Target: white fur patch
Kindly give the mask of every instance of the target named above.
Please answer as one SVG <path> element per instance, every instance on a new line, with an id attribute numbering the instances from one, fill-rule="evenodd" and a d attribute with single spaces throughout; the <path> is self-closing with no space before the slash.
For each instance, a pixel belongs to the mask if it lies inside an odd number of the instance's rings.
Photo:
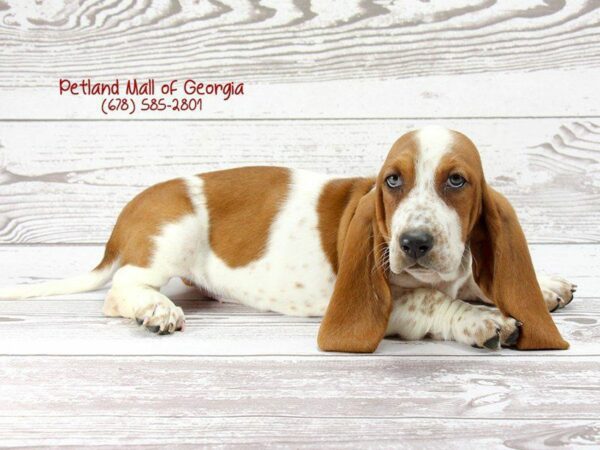
<path id="1" fill-rule="evenodd" d="M 429 161 L 436 166 L 439 161 L 444 154 L 447 153 L 453 143 L 453 136 L 450 130 L 444 127 L 438 126 L 427 126 L 418 130 L 416 136 L 419 142 L 420 151 L 419 156 L 419 162 L 425 164 Z"/>

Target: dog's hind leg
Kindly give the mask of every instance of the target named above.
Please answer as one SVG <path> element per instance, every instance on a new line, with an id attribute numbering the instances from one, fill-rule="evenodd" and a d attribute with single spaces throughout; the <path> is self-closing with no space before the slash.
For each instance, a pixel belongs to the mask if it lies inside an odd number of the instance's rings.
<path id="1" fill-rule="evenodd" d="M 150 257 L 139 258 L 139 251 L 134 254 L 129 247 L 119 254 L 127 263 L 114 274 L 112 286 L 105 299 L 103 313 L 109 316 L 120 316 L 133 319 L 150 330 L 162 334 L 168 334 L 178 330 L 183 330 L 185 319 L 182 309 L 178 307 L 166 296 L 158 290 L 173 277 L 191 277 L 193 267 L 198 264 L 197 255 L 203 253 L 198 244 L 198 229 L 200 228 L 195 215 L 189 214 L 162 227 L 159 233 L 140 242 L 144 245 L 151 247 Z"/>
<path id="2" fill-rule="evenodd" d="M 151 187 L 132 200 L 125 208 L 119 218 L 107 245 L 107 251 L 116 255 L 123 266 L 113 275 L 113 284 L 105 299 L 103 313 L 109 316 L 120 316 L 133 319 L 155 333 L 167 334 L 184 328 L 184 319 L 183 310 L 178 307 L 167 297 L 159 291 L 172 277 L 192 277 L 193 268 L 200 263 L 197 257 L 206 253 L 206 229 L 195 214 L 186 180 L 178 179 Z"/>
<path id="3" fill-rule="evenodd" d="M 185 318 L 182 309 L 178 307 L 166 296 L 159 292 L 159 288 L 168 282 L 169 278 L 177 274 L 170 274 L 155 268 L 145 268 L 128 265 L 119 269 L 113 277 L 113 284 L 105 299 L 103 309 L 104 314 L 108 316 L 119 316 L 134 319 L 149 330 L 161 334 L 168 334 L 178 330 L 183 330 L 185 325 Z"/>

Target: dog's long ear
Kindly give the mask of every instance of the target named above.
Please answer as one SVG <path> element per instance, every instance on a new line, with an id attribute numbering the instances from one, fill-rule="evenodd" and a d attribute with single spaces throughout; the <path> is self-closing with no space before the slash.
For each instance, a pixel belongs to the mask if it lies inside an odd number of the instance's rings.
<path id="1" fill-rule="evenodd" d="M 377 192 L 374 190 L 362 197 L 349 224 L 341 250 L 340 262 L 334 291 L 319 330 L 318 344 L 321 349 L 327 351 L 356 352 L 373 352 L 384 337 L 391 309 L 391 295 L 382 260 L 386 245 L 377 227 L 375 209 Z"/>
<path id="2" fill-rule="evenodd" d="M 517 344 L 517 349 L 567 349 L 569 345 L 561 336 L 549 313 L 541 292 L 533 266 L 525 237 L 515 212 L 507 199 L 487 185 L 484 180 L 482 184 L 482 211 L 481 216 L 471 235 L 471 250 L 473 257 L 473 273 L 476 281 L 484 294 L 490 298 L 504 314 L 511 316 L 523 323 L 519 340 Z"/>

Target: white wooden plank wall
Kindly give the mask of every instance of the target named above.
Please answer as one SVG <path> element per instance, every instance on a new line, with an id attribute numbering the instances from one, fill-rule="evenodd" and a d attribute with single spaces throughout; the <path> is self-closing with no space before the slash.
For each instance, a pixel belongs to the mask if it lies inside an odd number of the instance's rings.
<path id="1" fill-rule="evenodd" d="M 572 346 L 567 352 L 489 352 L 447 343 L 385 340 L 374 355 L 324 355 L 315 348 L 318 320 L 286 317 L 200 299 L 199 294 L 175 281 L 165 289 L 187 313 L 187 331 L 171 336 L 154 336 L 125 320 L 101 316 L 102 292 L 18 302 L 0 301 L 0 447 L 187 447 L 210 446 L 260 448 L 269 445 L 290 448 L 505 448 L 518 449 L 598 447 L 600 443 L 600 126 L 600 105 L 597 85 L 600 78 L 600 3 L 596 1 L 325 1 L 45 0 L 0 0 L 0 285 L 60 278 L 94 266 L 121 206 L 143 187 L 167 178 L 226 167 L 253 164 L 283 165 L 346 175 L 374 174 L 395 137 L 412 128 L 436 122 L 465 132 L 479 145 L 488 180 L 511 199 L 521 218 L 537 269 L 566 276 L 580 286 L 574 303 L 554 316 L 559 327 Z M 58 96 L 59 78 L 105 80 L 136 78 L 245 82 L 245 95 L 227 100 L 207 99 L 203 111 L 102 116 L 97 97 Z"/>

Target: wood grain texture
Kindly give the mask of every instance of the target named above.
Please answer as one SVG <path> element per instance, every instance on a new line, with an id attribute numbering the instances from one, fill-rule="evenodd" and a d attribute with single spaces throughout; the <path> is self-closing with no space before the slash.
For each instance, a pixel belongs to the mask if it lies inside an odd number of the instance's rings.
<path id="1" fill-rule="evenodd" d="M 102 317 L 101 308 L 104 291 L 66 296 L 46 300 L 0 301 L 0 354 L 95 355 L 304 355 L 322 357 L 315 344 L 320 318 L 298 318 L 260 312 L 240 306 L 200 300 L 203 296 L 175 280 L 164 291 L 185 309 L 187 320 L 187 331 L 170 336 L 158 336 L 148 332 L 127 319 Z M 559 273 L 580 286 L 577 298 L 569 307 L 555 314 L 555 319 L 561 332 L 571 343 L 571 349 L 559 355 L 600 355 L 597 342 L 600 338 L 600 302 L 597 296 L 600 286 L 597 274 L 600 270 L 599 245 L 539 245 L 532 247 L 532 255 L 539 272 Z M 95 257 L 100 257 L 102 248 L 87 246 L 45 246 L 22 247 L 0 246 L 0 260 L 11 262 L 2 274 L 1 285 L 35 281 L 74 274 L 95 265 Z M 406 342 L 395 339 L 386 339 L 378 349 L 378 356 L 445 355 L 520 357 L 532 354 L 505 350 L 493 353 L 450 342 L 436 342 L 432 341 Z M 537 352 L 543 356 L 549 356 L 549 352 Z"/>
<path id="2" fill-rule="evenodd" d="M 596 1 L 578 2 L 528 0 L 517 3 L 461 0 L 450 2 L 400 2 L 348 1 L 343 7 L 325 0 L 306 2 L 264 0 L 255 2 L 224 1 L 220 2 L 157 1 L 97 2 L 90 0 L 78 2 L 58 1 L 52 3 L 14 0 L 4 0 L 0 12 L 0 38 L 2 42 L 0 64 L 0 85 L 9 87 L 55 85 L 57 77 L 112 79 L 116 77 L 201 77 L 207 79 L 239 79 L 268 82 L 334 80 L 358 78 L 408 78 L 429 75 L 526 71 L 561 68 L 568 69 L 598 68 L 600 51 L 597 45 L 600 8 Z"/>
<path id="3" fill-rule="evenodd" d="M 123 119 L 140 118 L 353 118 L 599 116 L 600 106 L 592 94 L 598 79 L 600 5 L 595 1 L 546 1 L 494 2 L 478 0 L 380 2 L 355 0 L 344 2 L 344 7 L 324 0 L 305 2 L 290 0 L 232 1 L 211 2 L 130 0 L 121 2 L 4 0 L 0 14 L 0 119 L 95 119 L 107 117 L 100 112 L 98 97 L 59 96 L 59 78 L 91 78 L 96 81 L 138 78 L 246 82 L 246 95 L 226 101 L 206 98 L 202 112 L 149 112 L 132 116 L 122 113 L 110 116 Z"/>
<path id="4" fill-rule="evenodd" d="M 547 358 L 525 357 L 517 359 L 501 358 L 372 358 L 368 356 L 330 357 L 321 359 L 294 357 L 241 358 L 188 358 L 146 357 L 142 358 L 54 357 L 1 357 L 0 368 L 4 381 L 0 387 L 3 400 L 0 409 L 1 416 L 10 417 L 12 411 L 19 411 L 21 417 L 102 416 L 110 413 L 115 416 L 259 417 L 266 416 L 320 418 L 395 418 L 558 419 L 567 421 L 571 418 L 598 420 L 600 395 L 600 359 L 596 357 Z M 562 376 L 568 370 L 569 377 Z"/>
<path id="5" fill-rule="evenodd" d="M 572 419 L 524 420 L 418 418 L 414 419 L 378 418 L 313 417 L 309 418 L 271 416 L 244 417 L 238 416 L 214 418 L 182 416 L 145 416 L 111 417 L 96 416 L 88 417 L 29 417 L 25 420 L 17 417 L 0 417 L 0 431 L 5 446 L 43 446 L 103 449 L 110 445 L 124 448 L 163 449 L 167 445 L 171 448 L 196 449 L 200 446 L 222 448 L 261 449 L 268 447 L 291 449 L 344 449 L 348 448 L 415 449 L 443 449 L 447 448 L 537 450 L 542 448 L 575 449 L 596 448 L 600 441 L 600 421 Z"/>
<path id="6" fill-rule="evenodd" d="M 159 126 L 153 122 L 94 122 L 0 122 L 0 243 L 105 243 L 121 207 L 144 187 L 165 179 L 227 167 L 258 164 L 281 165 L 337 174 L 342 176 L 375 174 L 393 141 L 405 131 L 430 123 L 438 123 L 463 131 L 475 141 L 481 152 L 488 180 L 512 201 L 519 214 L 526 233 L 531 242 L 598 242 L 600 237 L 600 124 L 595 120 L 543 119 L 513 120 L 486 120 L 471 119 L 450 121 L 408 120 L 265 121 L 245 122 L 166 122 Z"/>

